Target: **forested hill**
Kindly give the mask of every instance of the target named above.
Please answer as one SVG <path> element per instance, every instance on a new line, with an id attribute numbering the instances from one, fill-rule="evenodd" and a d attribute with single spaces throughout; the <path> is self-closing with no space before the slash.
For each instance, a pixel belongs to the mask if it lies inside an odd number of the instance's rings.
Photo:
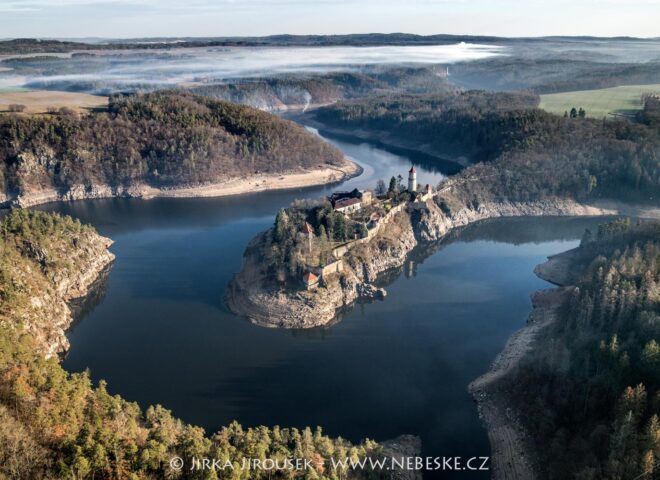
<path id="1" fill-rule="evenodd" d="M 65 112 L 41 116 L 0 115 L 0 190 L 7 195 L 23 194 L 45 188 L 67 189 L 74 185 L 93 185 L 128 186 L 138 183 L 160 186 L 192 185 L 259 173 L 279 174 L 286 171 L 310 169 L 323 164 L 341 165 L 344 161 L 341 153 L 298 125 L 252 108 L 183 93 L 169 92 L 110 97 L 108 111 L 95 112 L 82 116 Z"/>
<path id="2" fill-rule="evenodd" d="M 623 120 L 594 120 L 586 118 L 566 118 L 548 113 L 536 108 L 537 97 L 531 94 L 489 93 L 482 91 L 469 91 L 431 96 L 419 95 L 394 96 L 344 102 L 317 110 L 316 118 L 326 125 L 348 131 L 372 133 L 382 139 L 388 135 L 395 141 L 404 139 L 411 148 L 421 145 L 439 155 L 466 156 L 474 162 L 483 162 L 464 171 L 463 176 L 488 179 L 471 183 L 463 189 L 467 201 L 488 199 L 535 200 L 551 195 L 568 196 L 581 200 L 601 197 L 616 198 L 655 204 L 660 186 L 660 135 L 650 108 L 643 124 Z"/>
<path id="3" fill-rule="evenodd" d="M 511 391 L 524 412 L 524 420 L 541 456 L 540 463 L 545 466 L 546 479 L 656 479 L 660 471 L 660 263 L 660 222 L 633 224 L 626 219 L 599 226 L 598 232 L 587 232 L 578 250 L 572 254 L 572 266 L 584 271 L 576 289 L 562 311 L 556 324 L 543 334 L 510 382 Z"/>

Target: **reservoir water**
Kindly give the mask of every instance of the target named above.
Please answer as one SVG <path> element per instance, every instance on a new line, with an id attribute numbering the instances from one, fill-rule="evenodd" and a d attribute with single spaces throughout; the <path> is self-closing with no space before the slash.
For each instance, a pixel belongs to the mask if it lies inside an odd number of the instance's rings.
<path id="1" fill-rule="evenodd" d="M 523 326 L 530 309 L 529 292 L 549 285 L 532 275 L 533 267 L 547 256 L 576 246 L 585 227 L 597 224 L 603 219 L 513 219 L 484 222 L 464 229 L 440 244 L 417 249 L 402 273 L 389 275 L 386 300 L 356 306 L 342 315 L 341 321 L 329 327 L 303 331 L 268 329 L 255 326 L 229 312 L 222 299 L 227 283 L 241 267 L 243 248 L 256 233 L 269 227 L 277 210 L 296 198 L 319 197 L 332 189 L 326 187 L 213 199 L 117 199 L 44 205 L 41 209 L 69 214 L 95 226 L 101 234 L 111 237 L 117 259 L 99 290 L 85 305 L 69 335 L 72 348 L 62 363 L 69 372 L 90 369 L 93 380 L 107 379 L 110 391 L 145 406 L 160 403 L 184 420 L 214 430 L 236 419 L 243 425 L 322 426 L 327 434 L 357 441 L 365 437 L 384 440 L 408 433 L 421 436 L 426 456 L 489 456 L 488 439 L 466 386 L 486 369 L 512 333 Z M 337 188 L 373 187 L 377 179 L 399 174 L 405 176 L 412 160 L 417 164 L 419 182 L 437 184 L 443 174 L 430 168 L 425 160 L 397 155 L 363 144 L 334 141 L 344 152 L 361 163 L 365 173 Z M 455 478 L 488 478 L 488 473 L 469 475 L 461 471 Z"/>

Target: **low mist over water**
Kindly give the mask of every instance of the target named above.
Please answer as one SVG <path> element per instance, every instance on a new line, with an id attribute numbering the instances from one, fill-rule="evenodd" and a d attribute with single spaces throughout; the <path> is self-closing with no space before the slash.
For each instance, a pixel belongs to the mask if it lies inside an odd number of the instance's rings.
<path id="1" fill-rule="evenodd" d="M 35 71 L 27 71 L 24 77 L 13 71 L 0 72 L 0 85 L 74 89 L 93 92 L 100 91 L 129 89 L 211 83 L 229 79 L 274 76 L 285 74 L 320 73 L 335 71 L 352 71 L 369 66 L 392 64 L 414 64 L 418 65 L 441 64 L 482 59 L 504 54 L 505 49 L 499 46 L 461 43 L 450 45 L 361 47 L 315 47 L 303 48 L 281 47 L 235 47 L 174 49 L 164 52 L 132 50 L 128 51 L 102 51 L 93 53 L 74 54 L 69 58 L 54 58 L 37 63 Z"/>

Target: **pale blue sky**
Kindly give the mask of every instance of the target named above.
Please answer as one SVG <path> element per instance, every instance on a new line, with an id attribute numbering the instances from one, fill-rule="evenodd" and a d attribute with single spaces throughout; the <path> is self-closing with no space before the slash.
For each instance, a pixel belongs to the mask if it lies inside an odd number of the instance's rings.
<path id="1" fill-rule="evenodd" d="M 284 33 L 313 34 L 387 32 L 474 34 L 513 36 L 568 35 L 629 36 L 652 37 L 660 36 L 660 0 L 351 0 L 0 0 L 0 37 L 134 37 L 157 36 L 246 36 Z"/>

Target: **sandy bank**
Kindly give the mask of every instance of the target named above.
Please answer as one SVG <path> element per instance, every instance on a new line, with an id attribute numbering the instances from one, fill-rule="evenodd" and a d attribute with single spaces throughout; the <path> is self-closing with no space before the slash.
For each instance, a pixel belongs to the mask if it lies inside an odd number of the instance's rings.
<path id="1" fill-rule="evenodd" d="M 13 197 L 0 198 L 0 207 L 16 206 L 29 207 L 50 202 L 123 197 L 147 199 L 161 197 L 174 198 L 217 197 L 261 192 L 271 190 L 291 189 L 315 186 L 340 182 L 356 176 L 362 172 L 362 168 L 354 162 L 347 160 L 343 166 L 336 166 L 325 164 L 313 170 L 289 172 L 276 175 L 259 174 L 247 177 L 234 178 L 223 182 L 167 188 L 160 188 L 142 184 L 114 187 L 107 185 L 76 185 L 64 192 L 53 189 L 44 189 Z"/>

